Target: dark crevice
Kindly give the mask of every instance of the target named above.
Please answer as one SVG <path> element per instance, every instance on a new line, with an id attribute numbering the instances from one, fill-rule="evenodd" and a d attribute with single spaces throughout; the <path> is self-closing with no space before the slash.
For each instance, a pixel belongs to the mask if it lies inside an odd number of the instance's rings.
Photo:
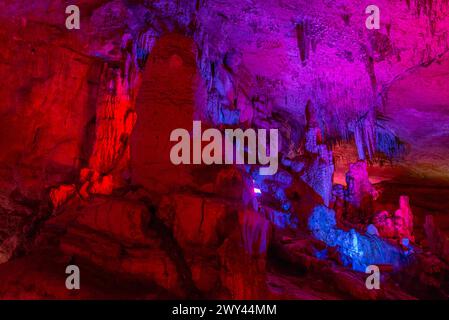
<path id="1" fill-rule="evenodd" d="M 189 299 L 199 299 L 203 297 L 199 289 L 195 286 L 190 269 L 184 257 L 183 251 L 175 239 L 171 230 L 157 217 L 156 212 L 157 208 L 147 199 L 140 199 L 146 206 L 151 214 L 151 221 L 149 226 L 151 230 L 155 232 L 158 237 L 161 241 L 161 249 L 165 251 L 167 255 L 174 263 L 182 281 L 180 285 L 181 290 L 188 294 Z"/>

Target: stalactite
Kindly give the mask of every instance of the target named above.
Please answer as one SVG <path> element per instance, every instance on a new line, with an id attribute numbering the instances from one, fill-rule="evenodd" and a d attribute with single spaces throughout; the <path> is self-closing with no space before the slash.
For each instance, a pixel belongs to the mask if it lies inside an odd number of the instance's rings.
<path id="1" fill-rule="evenodd" d="M 300 52 L 300 56 L 301 62 L 305 65 L 307 58 L 308 60 L 309 50 L 306 31 L 308 29 L 306 28 L 307 24 L 303 22 L 301 22 L 296 25 L 297 43 Z"/>
<path id="2" fill-rule="evenodd" d="M 381 126 L 376 126 L 376 149 L 380 152 L 384 154 L 388 159 L 393 159 L 398 160 L 405 155 L 406 151 L 406 147 L 402 141 L 389 130 Z"/>
<path id="3" fill-rule="evenodd" d="M 371 111 L 370 111 L 353 123 L 354 140 L 357 148 L 359 159 L 365 160 L 367 156 L 368 159 L 373 159 L 376 151 L 376 143 L 375 136 L 376 132 L 375 125 L 375 120 L 373 116 Z"/>

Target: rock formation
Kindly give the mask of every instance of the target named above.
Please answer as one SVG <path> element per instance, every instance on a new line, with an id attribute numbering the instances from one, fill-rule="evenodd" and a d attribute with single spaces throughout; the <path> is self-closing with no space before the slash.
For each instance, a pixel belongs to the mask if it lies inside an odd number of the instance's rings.
<path id="1" fill-rule="evenodd" d="M 59 298 L 82 299 L 114 298 L 321 299 L 400 299 L 449 297 L 448 278 L 448 155 L 449 90 L 445 72 L 449 64 L 449 5 L 446 0 L 376 1 L 382 13 L 380 29 L 367 30 L 364 1 L 262 1 L 76 0 L 81 12 L 80 30 L 65 28 L 65 2 L 48 0 L 33 2 L 18 0 L 0 2 L 0 73 L 2 80 L 0 99 L 0 298 Z M 189 129 L 196 119 L 208 128 L 279 129 L 279 168 L 274 176 L 259 175 L 259 165 L 174 165 L 170 160 L 170 133 L 177 128 Z M 64 287 L 64 267 L 74 263 L 83 270 L 83 290 L 70 292 Z M 381 291 L 368 291 L 364 285 L 365 268 L 377 264 L 383 272 Z"/>

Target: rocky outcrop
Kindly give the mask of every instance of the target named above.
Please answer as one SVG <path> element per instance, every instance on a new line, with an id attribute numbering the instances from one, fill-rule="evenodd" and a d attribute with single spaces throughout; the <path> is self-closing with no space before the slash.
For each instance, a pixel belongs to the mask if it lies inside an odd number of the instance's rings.
<path id="1" fill-rule="evenodd" d="M 157 215 L 172 232 L 175 239 L 182 251 L 196 287 L 203 292 L 215 295 L 214 290 L 220 289 L 218 296 L 238 299 L 242 299 L 261 294 L 260 290 L 265 288 L 264 276 L 266 255 L 270 233 L 270 223 L 259 214 L 254 212 L 236 208 L 233 202 L 189 194 L 179 194 L 163 199 Z M 242 264 L 242 259 L 248 262 Z"/>
<path id="2" fill-rule="evenodd" d="M 407 253 L 397 245 L 393 245 L 378 237 L 368 234 L 362 235 L 353 229 L 346 231 L 336 228 L 335 212 L 323 206 L 315 207 L 315 209 L 309 220 L 309 228 L 315 237 L 330 246 L 337 247 L 344 265 L 350 265 L 355 270 L 365 272 L 367 266 L 371 265 L 386 264 L 391 265 L 397 269 L 403 267 L 407 262 Z"/>
<path id="3" fill-rule="evenodd" d="M 380 212 L 375 215 L 373 219 L 374 224 L 378 230 L 380 235 L 387 238 L 393 238 L 401 240 L 405 238 L 412 241 L 414 240 L 413 231 L 413 214 L 410 207 L 409 200 L 408 196 L 401 196 L 399 200 L 399 209 L 392 215 L 385 211 Z"/>
<path id="4" fill-rule="evenodd" d="M 434 221 L 434 217 L 428 214 L 425 218 L 424 228 L 428 244 L 431 250 L 440 257 L 447 262 L 449 261 L 449 237 L 443 232 L 437 226 Z"/>
<path id="5" fill-rule="evenodd" d="M 181 277 L 177 269 L 176 264 L 170 256 L 160 239 L 150 232 L 150 213 L 144 204 L 133 201 L 117 199 L 105 199 L 101 198 L 77 211 L 77 216 L 69 226 L 60 241 L 60 248 L 63 253 L 77 260 L 86 261 L 111 274 L 147 281 L 177 294 L 182 294 Z"/>
<path id="6" fill-rule="evenodd" d="M 106 275 L 104 283 L 91 282 L 107 291 L 104 284 L 115 279 L 136 288 L 135 282 L 144 282 L 144 291 L 126 297 L 267 298 L 278 289 L 269 285 L 269 273 L 276 269 L 276 257 L 281 257 L 288 268 L 299 268 L 304 281 L 314 281 L 322 275 L 338 288 L 329 295 L 298 290 L 298 297 L 411 298 L 405 295 L 365 293 L 361 274 L 348 270 L 345 266 L 361 271 L 370 263 L 390 265 L 410 271 L 411 278 L 443 298 L 447 291 L 437 280 L 447 279 L 447 232 L 428 217 L 424 227 L 428 243 L 421 239 L 422 215 L 427 206 L 414 205 L 415 198 L 402 196 L 397 211 L 397 198 L 380 203 L 370 170 L 383 170 L 390 163 L 395 179 L 402 174 L 447 179 L 448 132 L 447 85 L 449 6 L 446 0 L 420 1 L 377 1 L 382 13 L 380 30 L 368 30 L 365 25 L 364 4 L 359 1 L 184 1 L 161 0 L 151 1 L 92 0 L 79 2 L 81 13 L 81 30 L 67 30 L 64 25 L 65 2 L 46 0 L 32 3 L 20 0 L 0 2 L 0 75 L 3 81 L 0 90 L 0 297 L 68 297 L 51 274 L 74 261 L 94 274 L 90 280 Z M 253 166 L 174 166 L 169 159 L 170 133 L 175 128 L 191 129 L 192 120 L 201 120 L 207 127 L 278 128 L 280 132 L 279 171 L 273 176 L 261 177 Z M 335 149 L 344 144 L 354 153 L 341 155 L 347 186 L 335 185 Z M 273 277 L 289 289 L 292 282 L 283 270 Z M 33 278 L 40 287 L 28 289 Z M 46 270 L 46 258 L 55 264 Z M 97 297 L 94 289 L 86 297 Z M 432 251 L 422 255 L 421 247 Z"/>

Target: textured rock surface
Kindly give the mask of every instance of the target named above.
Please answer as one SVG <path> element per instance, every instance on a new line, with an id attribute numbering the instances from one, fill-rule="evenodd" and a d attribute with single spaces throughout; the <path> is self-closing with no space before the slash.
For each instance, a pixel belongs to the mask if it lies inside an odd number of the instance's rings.
<path id="1" fill-rule="evenodd" d="M 375 226 L 379 229 L 381 235 L 385 237 L 390 238 L 405 239 L 414 240 L 413 231 L 413 221 L 414 217 L 410 207 L 409 200 L 408 196 L 401 196 L 399 200 L 399 208 L 393 213 L 395 214 L 390 214 L 386 211 L 378 212 L 374 217 L 374 222 Z"/>
<path id="2" fill-rule="evenodd" d="M 184 128 L 191 131 L 195 101 L 193 88 L 197 86 L 198 79 L 194 53 L 194 45 L 192 39 L 178 34 L 169 34 L 161 38 L 154 47 L 150 58 L 144 72 L 141 86 L 136 103 L 136 109 L 138 116 L 131 144 L 131 166 L 133 181 L 153 190 L 163 192 L 174 188 L 179 185 L 184 185 L 188 186 L 193 184 L 193 174 L 189 168 L 184 166 L 175 166 L 170 161 L 170 151 L 172 144 L 170 140 L 170 133 L 177 128 Z"/>
<path id="3" fill-rule="evenodd" d="M 376 1 L 381 10 L 381 29 L 369 31 L 365 26 L 365 1 L 246 0 L 242 1 L 102 0 L 77 1 L 81 11 L 81 30 L 65 29 L 65 2 L 49 0 L 35 1 L 0 1 L 0 77 L 0 271 L 0 298 L 200 298 L 332 298 L 405 299 L 449 296 L 447 247 L 449 230 L 448 208 L 448 93 L 449 3 L 445 0 Z M 192 120 L 202 120 L 205 127 L 278 128 L 280 135 L 279 171 L 273 177 L 260 177 L 255 166 L 173 166 L 169 160 L 169 134 L 173 128 L 191 129 Z M 366 292 L 360 272 L 369 263 L 386 264 L 383 292 Z M 75 262 L 87 272 L 85 291 L 69 294 L 64 286 L 64 265 Z M 402 271 L 397 275 L 390 265 Z"/>

